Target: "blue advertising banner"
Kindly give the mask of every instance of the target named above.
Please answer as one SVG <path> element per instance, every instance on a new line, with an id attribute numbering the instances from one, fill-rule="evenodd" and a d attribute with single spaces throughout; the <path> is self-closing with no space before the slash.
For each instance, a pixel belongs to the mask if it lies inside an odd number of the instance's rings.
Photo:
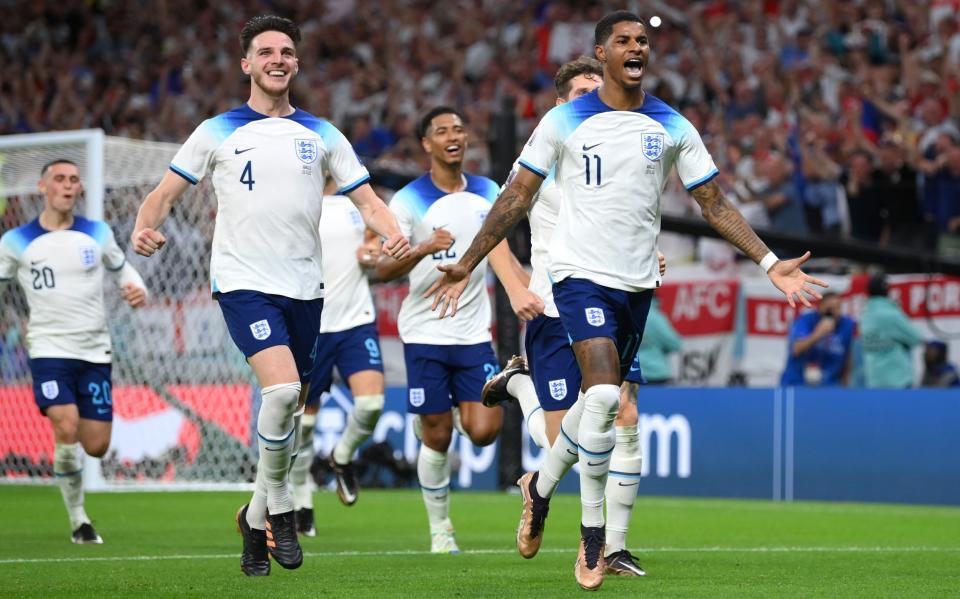
<path id="1" fill-rule="evenodd" d="M 776 389 L 644 387 L 639 394 L 640 436 L 644 458 L 641 494 L 655 495 L 753 498 L 960 504 L 960 393 L 936 390 L 895 391 L 799 388 Z M 487 490 L 496 488 L 497 444 L 479 449 L 455 433 L 450 452 L 456 453 L 453 486 Z M 389 388 L 384 412 L 374 432 L 374 441 L 387 441 L 399 455 L 414 463 L 419 445 L 412 431 L 412 417 L 406 414 L 405 388 Z M 319 452 L 329 452 L 340 432 L 353 402 L 344 390 L 336 386 L 325 399 L 318 422 L 317 441 Z M 528 471 L 540 467 L 543 451 L 528 440 L 524 443 L 523 466 Z M 578 491 L 576 467 L 561 483 L 561 492 Z"/>

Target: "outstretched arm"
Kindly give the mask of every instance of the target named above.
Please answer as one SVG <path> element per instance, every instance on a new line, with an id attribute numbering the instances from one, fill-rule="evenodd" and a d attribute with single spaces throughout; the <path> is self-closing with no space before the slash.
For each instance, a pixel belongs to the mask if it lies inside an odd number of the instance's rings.
<path id="1" fill-rule="evenodd" d="M 182 195 L 190 185 L 188 181 L 178 174 L 168 170 L 158 185 L 145 198 L 139 210 L 131 238 L 135 253 L 150 257 L 166 243 L 166 237 L 157 230 L 166 219 L 173 205 Z"/>
<path id="2" fill-rule="evenodd" d="M 405 255 L 399 259 L 393 258 L 385 254 L 381 255 L 376 265 L 375 276 L 379 281 L 390 281 L 405 276 L 426 256 L 449 249 L 456 240 L 450 232 L 442 228 L 433 230 L 431 237 L 416 245 Z"/>
<path id="3" fill-rule="evenodd" d="M 513 226 L 528 212 L 534 196 L 544 179 L 526 168 L 520 168 L 498 197 L 470 246 L 458 263 L 437 267 L 444 274 L 425 292 L 424 297 L 434 296 L 433 305 L 434 310 L 442 303 L 440 318 L 444 317 L 449 309 L 451 316 L 455 315 L 458 299 L 465 288 L 470 274 L 488 253 L 502 240 Z"/>
<path id="4" fill-rule="evenodd" d="M 376 194 L 369 184 L 365 184 L 346 194 L 360 212 L 365 224 L 385 240 L 383 245 L 384 253 L 392 258 L 401 259 L 410 253 L 410 243 L 402 233 L 393 214 Z"/>
<path id="5" fill-rule="evenodd" d="M 736 208 L 725 198 L 716 181 L 711 181 L 691 191 L 701 208 L 702 214 L 709 224 L 729 242 L 759 264 L 765 267 L 771 282 L 785 294 L 791 307 L 796 307 L 796 300 L 808 307 L 811 305 L 807 296 L 820 299 L 822 295 L 811 286 L 828 287 L 827 283 L 805 274 L 799 267 L 810 258 L 810 252 L 806 252 L 802 257 L 786 260 L 779 260 L 773 255 Z"/>

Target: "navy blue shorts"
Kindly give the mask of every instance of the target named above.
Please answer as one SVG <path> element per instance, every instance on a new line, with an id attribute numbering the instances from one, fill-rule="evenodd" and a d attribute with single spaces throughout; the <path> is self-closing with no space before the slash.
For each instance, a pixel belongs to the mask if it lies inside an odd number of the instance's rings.
<path id="1" fill-rule="evenodd" d="M 527 324 L 525 339 L 525 349 L 531 377 L 541 406 L 544 411 L 568 410 L 577 400 L 582 378 L 568 335 L 560 319 L 541 314 Z"/>
<path id="2" fill-rule="evenodd" d="M 408 397 L 408 412 L 416 414 L 436 414 L 450 411 L 455 404 L 480 401 L 482 389 L 486 382 L 499 372 L 500 368 L 490 342 L 471 345 L 404 344 L 404 355 L 407 373 Z"/>
<path id="3" fill-rule="evenodd" d="M 334 366 L 345 382 L 354 373 L 371 370 L 383 373 L 383 363 L 376 323 L 368 323 L 343 331 L 319 334 L 319 338 L 316 365 L 312 376 L 307 405 L 317 405 L 323 392 L 327 391 L 331 386 Z"/>
<path id="4" fill-rule="evenodd" d="M 56 405 L 76 404 L 81 418 L 110 422 L 113 418 L 111 387 L 111 364 L 90 363 L 82 360 L 58 358 L 36 358 L 30 360 L 35 400 L 41 413 L 45 414 L 48 407 Z"/>
<path id="5" fill-rule="evenodd" d="M 605 287 L 584 279 L 567 278 L 553 284 L 554 299 L 563 324 L 573 343 L 588 339 L 606 337 L 614 341 L 620 356 L 620 376 L 625 376 L 634 360 L 642 337 L 654 290 L 631 292 Z"/>
<path id="6" fill-rule="evenodd" d="M 628 371 L 624 377 L 624 381 L 644 385 L 648 382 L 642 374 L 641 366 L 638 358 L 640 354 L 636 354 L 632 363 Z"/>
<path id="7" fill-rule="evenodd" d="M 248 358 L 269 347 L 285 345 L 291 349 L 302 383 L 308 383 L 315 365 L 323 299 L 297 300 L 282 296 L 247 290 L 239 290 L 215 294 L 223 314 L 232 339 L 244 355 Z"/>

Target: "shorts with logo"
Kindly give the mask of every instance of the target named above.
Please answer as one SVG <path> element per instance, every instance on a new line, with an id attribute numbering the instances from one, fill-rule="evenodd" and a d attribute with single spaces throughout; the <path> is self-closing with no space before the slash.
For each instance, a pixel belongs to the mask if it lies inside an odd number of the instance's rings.
<path id="1" fill-rule="evenodd" d="M 310 389 L 306 405 L 318 405 L 322 394 L 330 388 L 333 378 L 333 368 L 335 367 L 344 381 L 356 373 L 369 370 L 383 372 L 383 364 L 376 322 L 361 325 L 347 330 L 320 334 L 319 338 L 316 365 L 311 380 Z"/>
<path id="2" fill-rule="evenodd" d="M 568 410 L 577 400 L 582 378 L 568 335 L 560 319 L 542 314 L 527 323 L 525 338 L 525 349 L 531 378 L 533 382 L 541 408 L 545 411 Z"/>
<path id="3" fill-rule="evenodd" d="M 620 357 L 620 376 L 625 377 L 635 359 L 643 333 L 654 290 L 632 292 L 605 287 L 588 280 L 569 277 L 553 284 L 554 299 L 563 325 L 573 343 L 592 338 L 607 337 L 614 341 Z"/>
<path id="4" fill-rule="evenodd" d="M 76 404 L 81 418 L 110 422 L 113 418 L 111 387 L 111 363 L 93 363 L 76 359 L 54 358 L 32 358 L 30 362 L 35 400 L 41 413 L 45 414 L 48 407 L 56 405 Z"/>
<path id="5" fill-rule="evenodd" d="M 499 372 L 499 364 L 489 342 L 471 345 L 456 345 L 404 344 L 404 353 L 407 375 L 408 397 L 407 407 L 410 414 L 436 414 L 450 411 L 454 405 L 464 402 L 479 402 L 484 384 Z"/>
<path id="6" fill-rule="evenodd" d="M 637 354 L 632 362 L 628 371 L 624 377 L 624 382 L 630 382 L 642 385 L 646 385 L 648 382 L 642 373 L 641 366 L 639 360 L 639 354 Z"/>
<path id="7" fill-rule="evenodd" d="M 316 361 L 318 340 L 323 299 L 299 300 L 278 295 L 246 290 L 237 290 L 213 295 L 218 301 L 232 339 L 244 355 L 248 358 L 269 347 L 284 345 L 290 347 L 302 383 L 309 383 Z"/>

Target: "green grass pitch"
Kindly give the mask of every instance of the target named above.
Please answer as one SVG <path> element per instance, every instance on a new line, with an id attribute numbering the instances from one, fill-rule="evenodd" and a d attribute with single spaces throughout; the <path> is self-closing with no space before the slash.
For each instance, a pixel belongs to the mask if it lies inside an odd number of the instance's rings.
<path id="1" fill-rule="evenodd" d="M 344 508 L 330 492 L 315 495 L 319 536 L 301 540 L 306 554 L 304 566 L 288 572 L 274 564 L 270 578 L 246 579 L 239 570 L 240 541 L 231 518 L 248 493 L 98 493 L 88 495 L 87 508 L 106 544 L 99 546 L 71 545 L 66 516 L 56 487 L 0 487 L 0 597 L 270 597 L 558 597 L 582 595 L 573 578 L 579 504 L 577 496 L 559 495 L 552 503 L 543 550 L 534 560 L 523 560 L 514 550 L 514 533 L 521 501 L 515 495 L 462 492 L 453 494 L 452 515 L 463 554 L 455 556 L 430 556 L 425 512 L 417 491 L 364 491 L 356 507 Z M 960 597 L 960 508 L 649 498 L 639 498 L 629 542 L 649 574 L 645 579 L 607 578 L 599 592 L 607 596 L 706 597 Z"/>

